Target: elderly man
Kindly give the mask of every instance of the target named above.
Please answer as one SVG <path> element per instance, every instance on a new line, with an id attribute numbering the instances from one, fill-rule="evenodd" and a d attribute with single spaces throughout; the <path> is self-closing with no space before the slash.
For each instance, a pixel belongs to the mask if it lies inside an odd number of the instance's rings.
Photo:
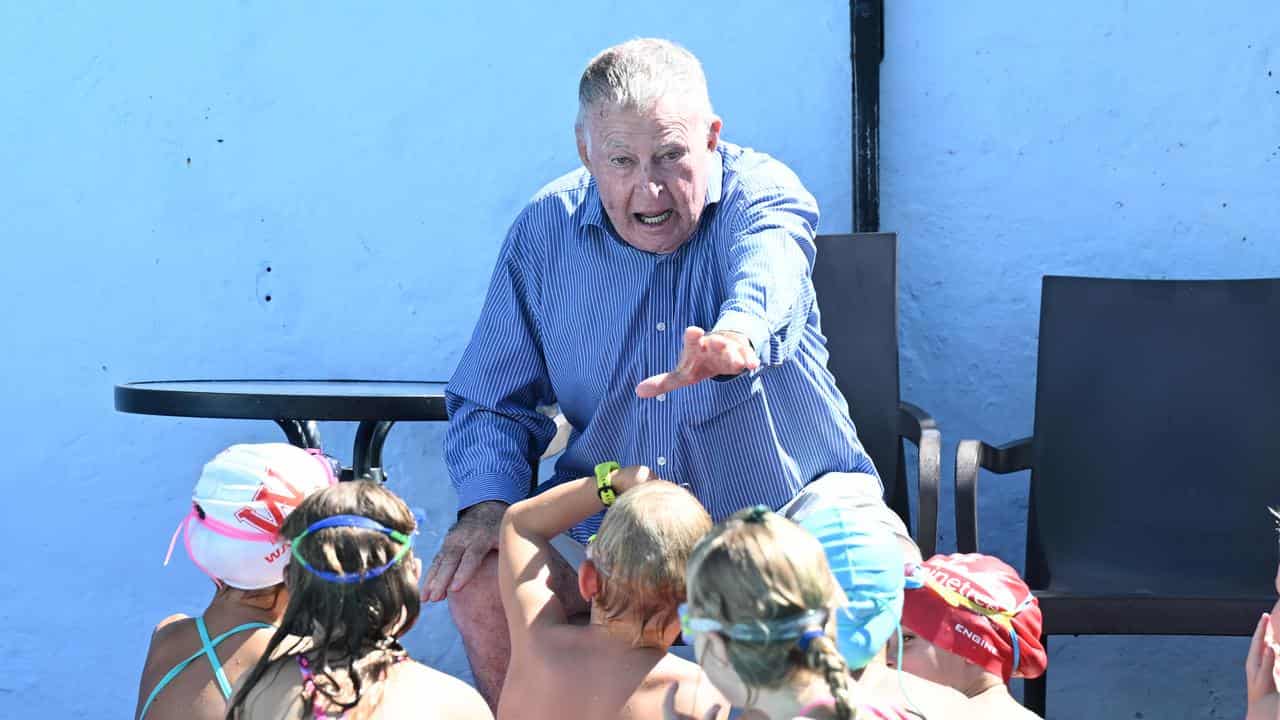
<path id="1" fill-rule="evenodd" d="M 881 486 L 830 372 L 811 279 L 818 212 L 815 200 L 790 170 L 767 155 L 720 141 L 721 120 L 713 113 L 700 64 L 691 53 L 667 41 L 642 38 L 606 50 L 590 61 L 580 80 L 576 142 L 584 167 L 555 181 L 536 194 L 508 231 L 474 335 L 448 388 L 449 425 L 444 454 L 458 496 L 459 516 L 431 567 L 423 595 L 434 602 L 447 596 L 481 692 L 496 705 L 510 649 L 496 583 L 494 551 L 503 510 L 533 492 L 533 469 L 556 428 L 537 408 L 557 402 L 573 430 L 550 483 L 590 475 L 601 461 L 646 465 L 692 490 L 717 521 L 746 505 L 765 504 L 784 511 L 826 502 L 875 503 L 900 536 L 907 532 L 881 500 Z M 584 609 L 571 564 L 565 562 L 550 580 L 569 607 Z M 598 516 L 568 533 L 580 544 L 596 530 Z"/>

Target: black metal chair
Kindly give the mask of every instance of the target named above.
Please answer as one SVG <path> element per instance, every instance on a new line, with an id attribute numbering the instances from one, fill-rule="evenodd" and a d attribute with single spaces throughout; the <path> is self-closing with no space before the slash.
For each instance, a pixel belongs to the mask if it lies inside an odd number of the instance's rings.
<path id="1" fill-rule="evenodd" d="M 1260 615 L 1275 600 L 1276 536 L 1266 507 L 1280 503 L 1280 331 L 1280 280 L 1179 281 L 1044 277 L 1042 289 L 1034 436 L 995 447 L 973 439 L 960 442 L 956 460 L 956 516 L 958 547 L 964 553 L 978 549 L 976 490 L 979 467 L 999 474 L 1031 470 L 1025 574 L 1043 609 L 1045 639 L 1052 635 L 1250 635 Z M 1044 678 L 1026 683 L 1025 705 L 1043 716 L 1047 685 Z"/>
<path id="2" fill-rule="evenodd" d="M 902 439 L 907 438 L 919 447 L 916 541 L 926 559 L 936 551 L 941 439 L 935 420 L 919 407 L 899 400 L 899 372 L 897 293 L 897 238 L 893 232 L 819 236 L 813 278 L 830 357 L 828 365 L 849 405 L 860 439 L 876 465 L 885 485 L 887 503 L 911 528 L 911 513 Z"/>

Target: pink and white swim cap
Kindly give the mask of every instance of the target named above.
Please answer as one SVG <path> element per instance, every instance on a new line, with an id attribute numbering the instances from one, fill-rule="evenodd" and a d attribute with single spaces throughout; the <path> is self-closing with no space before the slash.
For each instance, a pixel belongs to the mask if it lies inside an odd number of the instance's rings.
<path id="1" fill-rule="evenodd" d="M 188 554 L 194 563 L 214 580 L 244 590 L 260 589 L 281 583 L 288 553 L 286 540 L 277 536 L 285 518 L 307 495 L 337 482 L 329 460 L 317 451 L 307 451 L 285 443 L 236 444 L 221 452 L 205 465 L 193 493 L 191 511 L 173 535 L 165 561 L 167 565 L 178 535 L 182 532 Z"/>

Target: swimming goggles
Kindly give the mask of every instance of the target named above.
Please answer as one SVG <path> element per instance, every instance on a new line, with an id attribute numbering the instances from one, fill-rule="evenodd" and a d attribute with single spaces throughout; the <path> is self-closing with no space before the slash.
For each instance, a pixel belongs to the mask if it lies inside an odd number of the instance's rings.
<path id="1" fill-rule="evenodd" d="M 686 644 L 692 646 L 697 635 L 710 632 L 719 633 L 731 639 L 747 642 L 760 643 L 802 639 L 808 631 L 825 626 L 829 613 L 828 609 L 820 609 L 808 610 L 790 617 L 752 623 L 725 624 L 710 618 L 691 616 L 688 605 L 684 603 L 678 607 L 682 636 Z"/>
<path id="2" fill-rule="evenodd" d="M 408 534 L 395 530 L 364 516 L 347 514 L 331 516 L 315 522 L 291 540 L 291 551 L 293 559 L 314 575 L 329 582 L 344 584 L 355 584 L 378 577 L 402 560 L 413 546 L 413 536 L 418 534 L 425 521 L 425 516 L 421 509 L 416 508 L 412 510 L 416 528 Z M 309 564 L 300 551 L 301 542 L 309 535 L 320 530 L 340 527 L 349 527 L 367 530 L 384 534 L 402 545 L 398 552 L 385 564 L 356 573 L 339 573 L 318 569 Z"/>

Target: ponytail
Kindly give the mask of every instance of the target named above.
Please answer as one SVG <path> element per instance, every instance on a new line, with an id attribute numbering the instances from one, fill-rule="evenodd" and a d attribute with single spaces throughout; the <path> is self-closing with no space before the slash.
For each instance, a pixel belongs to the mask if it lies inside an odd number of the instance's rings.
<path id="1" fill-rule="evenodd" d="M 803 643 L 805 667 L 811 670 L 821 672 L 828 683 L 835 706 L 835 715 L 838 720 L 856 720 L 857 713 L 854 706 L 850 681 L 849 668 L 844 658 L 838 651 L 833 640 L 823 632 L 808 638 L 807 642 Z"/>

